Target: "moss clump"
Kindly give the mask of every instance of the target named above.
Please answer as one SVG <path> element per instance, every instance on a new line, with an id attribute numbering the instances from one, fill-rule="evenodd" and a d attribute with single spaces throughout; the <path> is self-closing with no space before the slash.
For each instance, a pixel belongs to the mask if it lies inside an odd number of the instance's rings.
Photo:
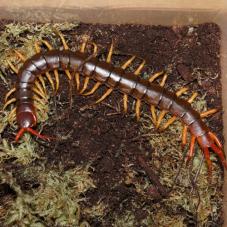
<path id="1" fill-rule="evenodd" d="M 7 213 L 4 218 L 7 225 L 30 226 L 80 226 L 78 225 L 88 226 L 87 222 L 81 220 L 81 212 L 79 203 L 84 199 L 80 196 L 89 189 L 95 187 L 89 173 L 89 166 L 83 167 L 78 167 L 65 171 L 61 171 L 54 169 L 48 170 L 40 166 L 35 166 L 33 167 L 26 168 L 22 175 L 23 179 L 28 179 L 33 182 L 36 186 L 31 187 L 28 191 L 23 191 L 13 176 L 9 173 L 1 175 L 1 182 L 9 184 L 12 189 L 16 192 L 17 196 L 14 203 L 9 208 Z"/>

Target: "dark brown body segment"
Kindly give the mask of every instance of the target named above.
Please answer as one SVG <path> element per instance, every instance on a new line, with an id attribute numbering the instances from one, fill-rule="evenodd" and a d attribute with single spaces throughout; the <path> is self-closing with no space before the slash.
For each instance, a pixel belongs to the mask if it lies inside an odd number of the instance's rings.
<path id="1" fill-rule="evenodd" d="M 149 81 L 142 79 L 138 76 L 132 73 L 126 73 L 123 69 L 115 67 L 110 63 L 99 61 L 96 57 L 89 58 L 89 56 L 80 52 L 73 52 L 69 50 L 65 50 L 61 51 L 57 50 L 51 50 L 47 52 L 36 54 L 25 62 L 19 72 L 17 84 L 17 92 L 16 96 L 17 100 L 17 116 L 26 109 L 34 113 L 35 109 L 33 105 L 33 93 L 32 89 L 37 76 L 45 72 L 56 69 L 78 71 L 83 75 L 88 76 L 94 80 L 102 83 L 109 87 L 117 89 L 121 92 L 130 95 L 136 99 L 140 99 L 150 105 L 154 105 L 163 110 L 165 110 L 180 118 L 189 128 L 191 132 L 194 136 L 199 137 L 208 133 L 208 129 L 201 119 L 199 113 L 192 109 L 191 105 L 186 101 L 179 98 L 173 93 L 155 84 L 149 83 Z"/>

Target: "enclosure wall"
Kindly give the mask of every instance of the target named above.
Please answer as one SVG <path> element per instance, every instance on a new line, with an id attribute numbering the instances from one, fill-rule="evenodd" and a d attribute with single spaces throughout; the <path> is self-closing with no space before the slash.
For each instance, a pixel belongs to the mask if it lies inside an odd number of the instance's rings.
<path id="1" fill-rule="evenodd" d="M 13 1 L 0 0 L 0 19 L 5 19 L 41 22 L 74 21 L 80 21 L 92 23 L 111 23 L 115 24 L 124 23 L 131 23 L 155 25 L 181 25 L 194 24 L 208 22 L 215 22 L 220 26 L 222 33 L 221 53 L 222 77 L 223 105 L 224 110 L 227 110 L 227 22 L 227 0 L 222 0 L 217 1 L 209 0 L 200 0 L 196 1 L 186 0 L 173 0 L 169 1 L 163 0 L 117 0 L 113 1 L 99 0 L 98 1 L 92 0 L 76 0 L 64 0 L 59 1 L 51 0 L 47 1 L 43 0 L 36 1 L 24 0 Z M 225 177 L 225 183 L 224 192 L 226 192 L 224 200 L 225 224 L 224 226 L 227 226 L 227 177 Z M 227 111 L 224 111 L 224 133 L 225 139 L 227 142 Z"/>

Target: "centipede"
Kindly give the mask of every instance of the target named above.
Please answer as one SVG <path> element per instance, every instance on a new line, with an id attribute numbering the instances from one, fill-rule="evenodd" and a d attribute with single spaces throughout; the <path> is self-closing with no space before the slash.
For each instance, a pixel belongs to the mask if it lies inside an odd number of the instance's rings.
<path id="1" fill-rule="evenodd" d="M 224 168 L 227 169 L 227 164 L 222 144 L 214 132 L 212 132 L 202 119 L 218 111 L 213 109 L 200 113 L 194 109 L 191 104 L 198 93 L 193 94 L 190 99 L 186 100 L 180 97 L 188 88 L 182 88 L 176 92 L 168 90 L 164 87 L 165 81 L 167 77 L 164 72 L 158 72 L 152 75 L 146 80 L 139 75 L 146 61 L 143 61 L 133 73 L 126 70 L 135 58 L 134 54 L 125 62 L 120 66 L 116 66 L 110 61 L 113 53 L 113 42 L 111 45 L 105 60 L 100 60 L 97 56 L 97 45 L 92 42 L 93 49 L 93 53 L 84 52 L 87 41 L 82 44 L 80 50 L 71 51 L 62 33 L 58 32 L 64 48 L 63 50 L 54 49 L 47 40 L 42 40 L 41 43 L 46 45 L 49 49 L 43 52 L 40 47 L 40 42 L 35 44 L 36 53 L 29 58 L 24 57 L 21 53 L 15 50 L 16 53 L 23 62 L 22 66 L 18 69 L 9 61 L 10 66 L 17 74 L 17 79 L 15 87 L 6 94 L 4 109 L 8 106 L 15 102 L 17 106 L 11 111 L 10 115 L 15 114 L 16 121 L 19 129 L 16 135 L 15 140 L 17 141 L 22 138 L 25 132 L 29 133 L 42 139 L 47 140 L 52 139 L 46 135 L 43 135 L 36 130 L 37 122 L 37 108 L 33 100 L 40 100 L 39 96 L 44 97 L 42 90 L 39 85 L 38 81 L 43 82 L 42 75 L 46 75 L 53 89 L 57 92 L 59 85 L 59 79 L 58 70 L 65 72 L 70 82 L 74 81 L 79 94 L 87 96 L 94 94 L 103 84 L 107 88 L 106 92 L 95 102 L 96 104 L 101 102 L 105 99 L 115 90 L 119 91 L 123 96 L 123 106 L 124 112 L 127 112 L 129 95 L 135 100 L 135 108 L 136 118 L 140 120 L 141 104 L 149 105 L 153 122 L 158 129 L 165 114 L 170 113 L 172 116 L 161 129 L 163 130 L 170 126 L 177 119 L 181 121 L 183 125 L 182 132 L 182 144 L 183 148 L 187 144 L 188 132 L 190 132 L 190 140 L 189 149 L 186 160 L 188 163 L 195 154 L 195 144 L 197 143 L 204 155 L 207 164 L 209 175 L 211 175 L 212 169 L 212 165 L 209 152 L 213 151 L 219 158 Z M 94 86 L 87 92 L 89 80 L 94 81 Z M 160 84 L 154 83 L 154 80 L 162 75 L 163 78 Z M 56 84 L 55 86 L 49 72 L 54 72 Z M 84 78 L 84 83 L 82 89 L 80 85 L 80 77 Z M 155 113 L 155 107 L 161 111 L 158 118 Z M 13 98 L 9 99 L 13 94 Z"/>

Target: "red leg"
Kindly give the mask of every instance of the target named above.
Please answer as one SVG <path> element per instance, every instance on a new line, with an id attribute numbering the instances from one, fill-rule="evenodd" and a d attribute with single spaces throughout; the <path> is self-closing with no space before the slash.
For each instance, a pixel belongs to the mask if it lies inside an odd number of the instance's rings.
<path id="1" fill-rule="evenodd" d="M 25 131 L 25 128 L 21 128 L 17 134 L 15 140 L 17 143 L 20 138 L 21 137 L 22 137 Z"/>
<path id="2" fill-rule="evenodd" d="M 32 134 L 33 135 L 38 136 L 36 137 L 46 140 L 50 140 L 55 138 L 47 136 L 46 135 L 42 135 L 35 130 L 31 128 L 21 128 L 17 134 L 15 140 L 17 143 L 19 139 L 23 136 L 24 132 L 28 132 Z"/>
<path id="3" fill-rule="evenodd" d="M 219 148 L 222 148 L 222 145 L 220 141 L 214 133 L 210 132 L 209 133 L 210 137 L 215 141 Z"/>
<path id="4" fill-rule="evenodd" d="M 204 156 L 207 163 L 208 168 L 208 172 L 209 178 L 210 180 L 212 176 L 212 164 L 211 163 L 209 150 L 206 146 L 203 151 L 204 151 Z"/>
<path id="5" fill-rule="evenodd" d="M 39 138 L 43 139 L 44 140 L 50 140 L 54 138 L 44 135 L 42 135 L 35 130 L 31 128 L 26 128 L 26 132 L 27 131 L 36 136 Z"/>
<path id="6" fill-rule="evenodd" d="M 219 157 L 222 163 L 225 168 L 226 170 L 227 168 L 227 163 L 223 152 L 222 149 L 221 149 L 218 147 L 213 143 L 211 146 L 211 147 L 213 150 Z"/>

